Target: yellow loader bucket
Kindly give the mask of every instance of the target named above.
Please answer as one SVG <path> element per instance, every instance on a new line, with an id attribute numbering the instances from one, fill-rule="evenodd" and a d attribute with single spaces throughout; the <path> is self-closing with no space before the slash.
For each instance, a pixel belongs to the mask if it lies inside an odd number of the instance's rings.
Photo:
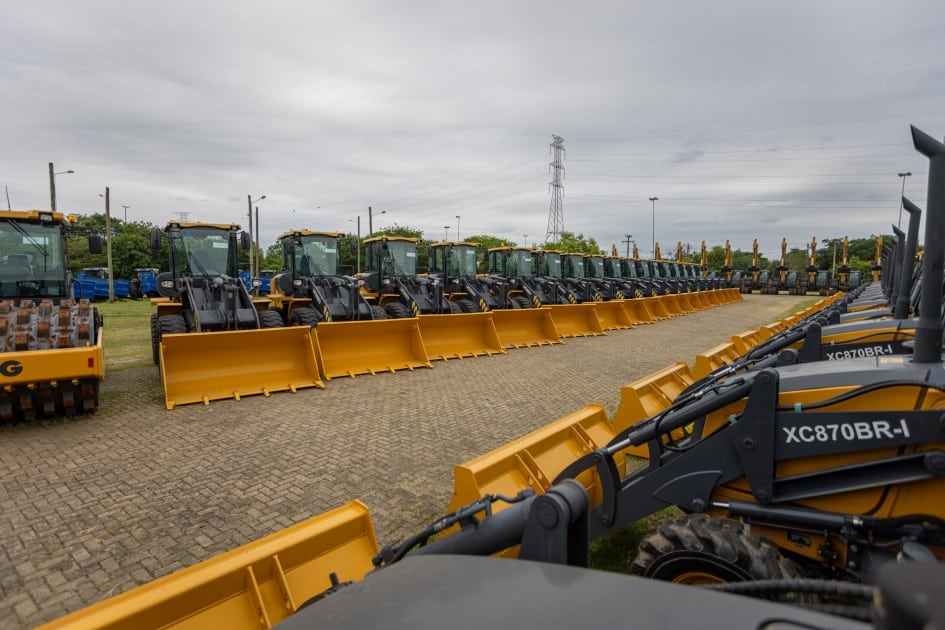
<path id="1" fill-rule="evenodd" d="M 664 304 L 661 300 L 659 296 L 652 296 L 650 297 L 642 298 L 653 317 L 658 320 L 667 319 L 671 317 Z"/>
<path id="2" fill-rule="evenodd" d="M 744 354 L 768 338 L 759 330 L 753 329 L 732 336 L 731 340 L 735 348 L 739 355 Z"/>
<path id="3" fill-rule="evenodd" d="M 167 410 L 179 405 L 231 398 L 239 400 L 243 396 L 262 394 L 266 396 L 273 392 L 325 386 L 319 377 L 315 352 L 306 327 L 288 327 L 267 329 L 174 334 L 164 335 L 160 343 L 160 366 Z"/>
<path id="4" fill-rule="evenodd" d="M 695 380 L 701 379 L 722 366 L 732 363 L 740 354 L 736 349 L 734 343 L 730 342 L 724 342 L 695 357 L 695 364 L 691 374 Z"/>
<path id="5" fill-rule="evenodd" d="M 712 306 L 719 306 L 724 303 L 724 301 L 719 294 L 719 290 L 715 289 L 711 289 L 703 292 L 703 294 L 708 303 Z"/>
<path id="6" fill-rule="evenodd" d="M 613 430 L 615 435 L 631 426 L 660 412 L 667 408 L 679 394 L 695 381 L 686 362 L 677 362 L 667 367 L 621 387 L 621 400 L 613 419 Z M 649 448 L 645 445 L 631 446 L 627 450 L 630 454 L 646 458 Z"/>
<path id="7" fill-rule="evenodd" d="M 666 295 L 662 295 L 653 297 L 651 299 L 661 304 L 669 317 L 675 317 L 685 314 L 685 312 L 681 307 L 678 301 L 676 294 L 670 294 Z"/>
<path id="8" fill-rule="evenodd" d="M 694 307 L 700 310 L 711 308 L 713 305 L 707 298 L 704 292 L 699 291 L 688 294 Z"/>
<path id="9" fill-rule="evenodd" d="M 339 322 L 323 322 L 311 329 L 304 329 L 310 334 L 316 349 L 319 369 L 326 380 L 343 376 L 353 377 L 359 374 L 371 374 L 423 367 L 432 368 L 421 336 L 418 318 L 374 320 Z"/>
<path id="10" fill-rule="evenodd" d="M 483 313 L 424 315 L 419 316 L 419 330 L 428 355 L 431 360 L 470 357 L 506 353 L 500 342 L 492 317 L 492 313 Z"/>
<path id="11" fill-rule="evenodd" d="M 550 307 L 495 310 L 490 313 L 502 348 L 518 348 L 556 344 L 562 343 L 555 322 L 552 317 Z"/>
<path id="12" fill-rule="evenodd" d="M 286 529 L 96 604 L 50 623 L 44 628 L 107 628 L 111 630 L 149 628 L 200 629 L 206 628 L 267 629 L 291 615 L 306 601 L 332 586 L 329 575 L 334 572 L 340 582 L 359 580 L 373 568 L 371 559 L 378 551 L 373 525 L 367 509 L 362 503 L 355 501 Z"/>
<path id="13" fill-rule="evenodd" d="M 590 404 L 583 408 L 477 458 L 454 468 L 454 488 L 448 511 L 452 511 L 488 494 L 513 495 L 526 488 L 531 488 L 540 494 L 549 488 L 555 477 L 578 458 L 608 443 L 615 436 L 603 406 Z M 590 471 L 580 474 L 578 478 L 591 491 L 592 505 L 600 501 L 599 481 Z M 498 511 L 506 506 L 500 501 L 492 507 Z"/>
<path id="14" fill-rule="evenodd" d="M 733 302 L 742 301 L 745 299 L 738 288 L 731 288 L 727 289 L 724 289 L 728 297 L 728 302 Z"/>
<path id="15" fill-rule="evenodd" d="M 605 302 L 595 302 L 594 307 L 601 324 L 603 330 L 627 329 L 632 328 L 634 323 L 629 314 L 623 305 L 623 300 L 612 300 Z"/>
<path id="16" fill-rule="evenodd" d="M 556 330 L 563 337 L 573 337 L 596 336 L 605 334 L 596 310 L 597 303 L 588 302 L 579 304 L 562 304 L 549 306 Z"/>
<path id="17" fill-rule="evenodd" d="M 641 298 L 635 298 L 621 301 L 631 320 L 634 324 L 645 323 L 652 323 L 655 319 L 653 315 L 650 311 L 645 300 Z"/>

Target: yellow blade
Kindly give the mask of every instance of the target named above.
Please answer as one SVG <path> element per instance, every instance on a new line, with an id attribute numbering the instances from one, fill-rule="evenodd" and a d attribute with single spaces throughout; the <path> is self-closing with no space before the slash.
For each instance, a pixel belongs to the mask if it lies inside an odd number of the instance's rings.
<path id="1" fill-rule="evenodd" d="M 371 374 L 423 367 L 432 367 L 421 335 L 417 318 L 373 320 L 342 322 L 323 322 L 311 330 L 311 336 L 317 350 L 319 366 L 325 379 L 362 374 Z"/>
<path id="2" fill-rule="evenodd" d="M 477 313 L 433 315 L 423 315 L 419 318 L 420 332 L 429 357 L 433 360 L 446 360 L 450 358 L 476 357 L 484 355 L 506 354 L 501 346 L 491 312 Z"/>
<path id="3" fill-rule="evenodd" d="M 500 343 L 505 348 L 516 348 L 547 345 L 561 343 L 559 334 L 554 321 L 549 307 L 536 308 L 496 310 L 491 313 Z"/>

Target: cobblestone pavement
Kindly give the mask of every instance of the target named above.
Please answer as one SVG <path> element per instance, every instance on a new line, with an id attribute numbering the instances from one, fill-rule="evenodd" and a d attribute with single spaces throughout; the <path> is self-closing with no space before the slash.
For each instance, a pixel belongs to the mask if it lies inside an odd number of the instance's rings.
<path id="1" fill-rule="evenodd" d="M 453 483 L 451 468 L 595 401 L 614 413 L 621 386 L 680 359 L 692 363 L 695 355 L 745 330 L 778 319 L 807 297 L 750 295 L 740 302 L 593 338 L 568 339 L 563 345 L 509 351 L 507 355 L 434 363 L 434 369 L 333 380 L 324 388 L 165 410 L 156 368 L 130 369 L 107 375 L 101 409 L 85 418 L 0 426 L 0 627 L 26 627 L 42 623 L 276 531 L 358 497 L 371 508 L 379 540 L 385 543 L 408 534 L 446 509 Z"/>

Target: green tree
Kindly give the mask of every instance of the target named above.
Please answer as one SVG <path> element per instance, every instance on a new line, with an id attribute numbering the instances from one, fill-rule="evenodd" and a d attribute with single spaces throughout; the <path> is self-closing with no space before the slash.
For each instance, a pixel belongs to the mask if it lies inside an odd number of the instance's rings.
<path id="1" fill-rule="evenodd" d="M 573 232 L 566 231 L 562 231 L 558 242 L 547 242 L 541 246 L 543 249 L 556 250 L 567 252 L 581 252 L 591 254 L 604 254 L 595 239 L 591 237 L 586 237 L 582 234 L 575 235 Z"/>

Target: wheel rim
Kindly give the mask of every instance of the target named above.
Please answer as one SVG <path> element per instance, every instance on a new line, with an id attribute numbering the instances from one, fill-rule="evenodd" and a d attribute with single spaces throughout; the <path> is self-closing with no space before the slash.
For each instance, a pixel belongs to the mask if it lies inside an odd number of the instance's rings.
<path id="1" fill-rule="evenodd" d="M 673 583 L 688 585 L 699 585 L 720 584 L 727 582 L 718 576 L 703 572 L 694 571 L 681 574 L 672 580 Z"/>

